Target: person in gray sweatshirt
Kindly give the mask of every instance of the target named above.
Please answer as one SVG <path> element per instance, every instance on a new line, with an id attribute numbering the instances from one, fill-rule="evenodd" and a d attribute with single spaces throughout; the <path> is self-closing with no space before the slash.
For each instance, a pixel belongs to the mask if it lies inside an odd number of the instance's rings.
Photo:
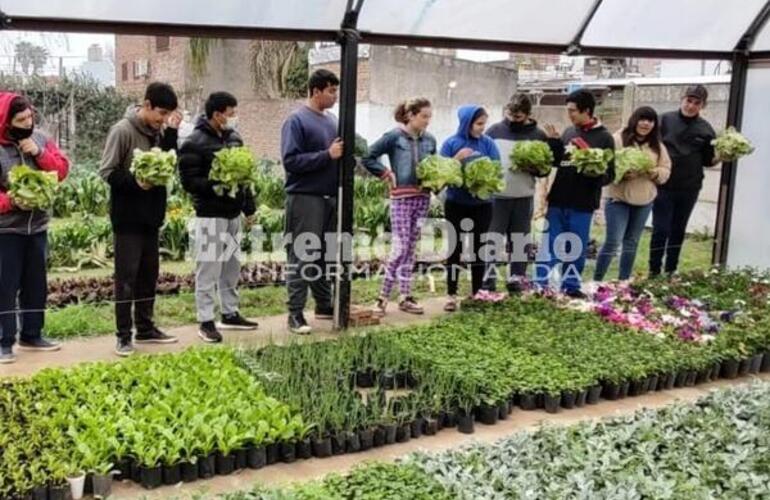
<path id="1" fill-rule="evenodd" d="M 529 236 L 534 207 L 534 199 L 537 175 L 523 171 L 512 171 L 510 156 L 516 141 L 535 140 L 547 142 L 555 154 L 563 149 L 558 131 L 551 125 L 546 125 L 545 130 L 538 127 L 538 122 L 531 118 L 532 102 L 526 94 L 515 94 L 505 108 L 503 120 L 491 126 L 487 133 L 498 146 L 505 175 L 506 186 L 504 191 L 494 196 L 493 213 L 489 231 L 495 234 L 497 239 L 504 238 L 510 266 L 507 277 L 507 290 L 513 294 L 521 290 L 520 279 L 526 275 L 528 244 L 522 244 L 525 235 Z M 484 288 L 491 291 L 496 290 L 497 274 L 491 263 L 485 273 Z"/>

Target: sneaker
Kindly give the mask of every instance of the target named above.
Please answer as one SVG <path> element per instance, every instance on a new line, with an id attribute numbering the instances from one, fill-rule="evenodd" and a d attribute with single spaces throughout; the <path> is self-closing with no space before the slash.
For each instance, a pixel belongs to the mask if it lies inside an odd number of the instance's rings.
<path id="1" fill-rule="evenodd" d="M 385 316 L 387 308 L 388 300 L 383 297 L 379 297 L 372 308 L 372 312 L 373 316 L 381 318 Z"/>
<path id="2" fill-rule="evenodd" d="M 444 311 L 449 312 L 454 312 L 458 310 L 457 296 L 449 296 L 447 302 L 444 307 Z"/>
<path id="3" fill-rule="evenodd" d="M 217 329 L 216 324 L 212 321 L 201 322 L 198 332 L 199 337 L 205 342 L 210 343 L 218 343 L 222 342 L 222 335 Z"/>
<path id="4" fill-rule="evenodd" d="M 12 347 L 2 347 L 0 350 L 0 364 L 10 364 L 16 362 L 16 356 L 13 352 Z"/>
<path id="5" fill-rule="evenodd" d="M 177 337 L 168 335 L 156 328 L 147 332 L 136 333 L 134 340 L 137 344 L 153 343 L 164 344 L 175 343 L 178 341 Z"/>
<path id="6" fill-rule="evenodd" d="M 38 337 L 38 338 L 27 340 L 20 339 L 18 344 L 19 350 L 30 351 L 39 351 L 48 352 L 60 350 L 61 346 L 60 342 L 51 341 L 42 337 Z"/>
<path id="7" fill-rule="evenodd" d="M 330 305 L 326 307 L 315 307 L 315 318 L 321 320 L 334 320 L 334 309 Z"/>
<path id="8" fill-rule="evenodd" d="M 588 298 L 586 294 L 579 289 L 574 289 L 570 290 L 567 290 L 563 293 L 567 296 L 573 299 L 577 299 L 584 300 Z"/>
<path id="9" fill-rule="evenodd" d="M 407 313 L 412 314 L 420 315 L 424 313 L 423 307 L 418 304 L 411 296 L 406 296 L 403 300 L 399 302 L 399 310 Z"/>
<path id="10" fill-rule="evenodd" d="M 288 320 L 288 324 L 289 330 L 293 333 L 301 335 L 306 335 L 311 333 L 312 329 L 307 323 L 302 313 L 295 314 L 290 314 Z"/>
<path id="11" fill-rule="evenodd" d="M 123 357 L 127 357 L 133 355 L 135 351 L 132 341 L 129 339 L 119 338 L 115 349 L 115 353 L 119 356 Z"/>
<path id="12" fill-rule="evenodd" d="M 216 325 L 219 329 L 226 330 L 254 330 L 258 328 L 258 323 L 250 321 L 242 317 L 239 312 L 222 316 L 222 321 Z"/>

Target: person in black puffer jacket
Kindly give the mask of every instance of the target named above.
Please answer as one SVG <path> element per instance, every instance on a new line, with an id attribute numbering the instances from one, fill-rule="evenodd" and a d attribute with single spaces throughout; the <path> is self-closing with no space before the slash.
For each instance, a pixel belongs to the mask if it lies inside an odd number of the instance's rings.
<path id="1" fill-rule="evenodd" d="M 237 287 L 240 274 L 240 263 L 238 256 L 241 238 L 241 214 L 246 216 L 246 225 L 250 227 L 256 208 L 253 194 L 242 187 L 233 198 L 227 193 L 220 195 L 215 192 L 216 182 L 209 179 L 215 154 L 222 149 L 243 146 L 243 141 L 235 130 L 237 119 L 237 99 L 227 92 L 215 92 L 210 95 L 205 104 L 205 114 L 198 119 L 194 130 L 180 148 L 179 170 L 183 187 L 192 197 L 196 213 L 195 227 L 196 291 L 197 319 L 200 324 L 199 335 L 206 342 L 221 342 L 222 337 L 217 328 L 245 330 L 257 328 L 257 324 L 247 320 L 240 315 Z M 218 325 L 214 322 L 217 292 L 219 296 L 222 310 L 222 322 Z"/>
<path id="2" fill-rule="evenodd" d="M 666 113 L 661 117 L 661 128 L 662 138 L 671 158 L 672 165 L 671 174 L 667 182 L 660 186 L 653 207 L 653 232 L 650 245 L 649 271 L 652 278 L 661 273 L 665 255 L 665 272 L 670 275 L 677 270 L 681 249 L 683 245 L 688 221 L 697 202 L 698 196 L 703 184 L 704 174 L 703 168 L 716 165 L 719 161 L 715 154 L 712 142 L 716 135 L 711 125 L 699 115 L 706 105 L 708 97 L 707 89 L 701 85 L 687 87 L 679 110 Z"/>
<path id="3" fill-rule="evenodd" d="M 165 150 L 176 149 L 181 114 L 177 112 L 177 97 L 172 87 L 164 83 L 154 82 L 147 87 L 143 104 L 129 107 L 124 118 L 110 129 L 103 153 L 99 173 L 110 186 L 110 216 L 114 233 L 115 271 L 115 310 L 118 342 L 115 352 L 120 356 L 133 355 L 132 328 L 136 324 L 136 343 L 174 343 L 177 339 L 158 330 L 153 321 L 154 301 L 159 270 L 159 231 L 165 219 L 167 192 L 166 186 L 154 186 L 140 183 L 130 171 L 134 149 L 148 151 L 155 146 Z M 134 310 L 134 322 L 132 318 L 132 306 Z"/>

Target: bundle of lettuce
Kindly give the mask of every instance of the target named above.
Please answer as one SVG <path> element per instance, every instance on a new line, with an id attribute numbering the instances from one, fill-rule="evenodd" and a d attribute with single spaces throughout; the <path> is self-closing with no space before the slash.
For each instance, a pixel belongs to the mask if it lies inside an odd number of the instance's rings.
<path id="1" fill-rule="evenodd" d="M 548 175 L 551 171 L 554 160 L 553 152 L 546 142 L 537 140 L 528 140 L 524 141 L 516 141 L 510 155 L 512 171 L 523 171 L 542 176 Z"/>
<path id="2" fill-rule="evenodd" d="M 19 165 L 11 168 L 8 178 L 9 180 L 9 194 L 14 203 L 29 209 L 47 210 L 52 207 L 58 184 L 58 177 L 56 173 L 33 169 L 26 165 Z"/>
<path id="3" fill-rule="evenodd" d="M 592 177 L 597 177 L 603 175 L 607 170 L 609 163 L 613 157 L 613 151 L 609 149 L 594 148 L 580 149 L 573 147 L 568 148 L 570 153 L 572 162 L 575 166 L 578 172 L 584 175 Z"/>
<path id="4" fill-rule="evenodd" d="M 462 186 L 462 175 L 460 162 L 451 158 L 446 158 L 439 155 L 430 155 L 418 163 L 416 171 L 417 177 L 422 187 L 437 193 L 448 186 L 458 187 Z"/>
<path id="5" fill-rule="evenodd" d="M 143 151 L 139 149 L 134 150 L 130 171 L 138 181 L 154 186 L 164 186 L 168 185 L 175 175 L 177 158 L 175 150 L 163 151 L 159 147 L 154 147 L 148 151 Z"/>
<path id="6" fill-rule="evenodd" d="M 614 182 L 618 183 L 622 181 L 626 175 L 630 173 L 643 174 L 651 172 L 655 166 L 654 160 L 647 154 L 638 147 L 626 147 L 616 151 L 615 156 L 615 177 Z"/>
<path id="7" fill-rule="evenodd" d="M 224 148 L 216 153 L 209 176 L 209 179 L 216 183 L 213 189 L 217 195 L 222 196 L 226 194 L 230 197 L 235 198 L 241 188 L 245 189 L 255 194 L 258 180 L 257 162 L 251 151 L 246 147 L 234 147 L 232 148 Z"/>
<path id="8" fill-rule="evenodd" d="M 503 179 L 501 163 L 486 157 L 482 157 L 468 163 L 465 167 L 465 185 L 469 192 L 476 197 L 484 200 L 488 199 L 491 195 L 503 191 L 505 187 L 505 183 Z"/>
<path id="9" fill-rule="evenodd" d="M 734 128 L 734 127 L 730 127 L 711 142 L 714 147 L 720 160 L 725 161 L 734 161 L 753 152 L 754 148 L 749 140 Z"/>

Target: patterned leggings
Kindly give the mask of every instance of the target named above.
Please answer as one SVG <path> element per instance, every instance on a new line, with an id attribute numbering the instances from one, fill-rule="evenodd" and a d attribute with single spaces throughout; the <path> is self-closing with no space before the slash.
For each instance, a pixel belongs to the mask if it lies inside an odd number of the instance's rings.
<path id="1" fill-rule="evenodd" d="M 393 235 L 391 252 L 387 266 L 381 296 L 388 298 L 397 279 L 399 283 L 399 291 L 402 296 L 409 296 L 411 291 L 412 277 L 415 260 L 416 245 L 421 231 L 420 219 L 424 219 L 428 211 L 430 200 L 430 196 L 417 196 L 400 199 L 392 199 L 390 207 L 391 215 L 391 223 Z"/>

